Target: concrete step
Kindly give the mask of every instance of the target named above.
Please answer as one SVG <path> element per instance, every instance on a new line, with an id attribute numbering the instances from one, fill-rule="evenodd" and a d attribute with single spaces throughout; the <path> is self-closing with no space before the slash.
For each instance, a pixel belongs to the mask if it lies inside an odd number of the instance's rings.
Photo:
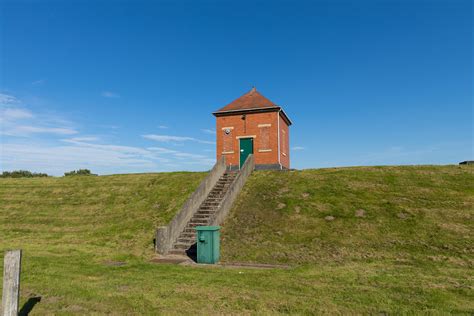
<path id="1" fill-rule="evenodd" d="M 233 181 L 234 180 L 227 180 L 223 181 L 219 180 L 220 181 L 216 182 L 215 186 L 212 188 L 221 188 L 226 186 L 230 186 Z"/>
<path id="2" fill-rule="evenodd" d="M 216 202 L 221 202 L 224 196 L 222 193 L 222 195 L 216 196 L 210 196 L 204 201 L 203 202 L 203 203 L 207 201 Z"/>
<path id="3" fill-rule="evenodd" d="M 207 210 L 217 210 L 219 206 L 220 203 L 216 203 L 218 204 L 204 204 L 200 206 L 200 209 Z"/>
<path id="4" fill-rule="evenodd" d="M 212 198 L 208 197 L 203 203 L 218 203 L 222 201 L 222 198 Z"/>
<path id="5" fill-rule="evenodd" d="M 208 220 L 211 216 L 211 214 L 207 214 L 195 213 L 192 218 L 191 221 L 193 221 L 193 219 L 197 219 Z"/>
<path id="6" fill-rule="evenodd" d="M 208 196 L 215 195 L 221 195 L 229 190 L 227 189 L 229 188 L 223 188 L 221 189 L 213 189 L 209 192 Z"/>
<path id="7" fill-rule="evenodd" d="M 209 201 L 218 201 L 222 200 L 222 198 L 223 194 L 213 194 L 211 195 L 212 194 L 208 195 L 204 201 L 204 202 Z"/>
<path id="8" fill-rule="evenodd" d="M 233 181 L 234 180 L 229 180 L 223 181 L 219 180 L 215 185 L 214 188 L 220 188 L 228 186 L 230 186 Z"/>
<path id="9" fill-rule="evenodd" d="M 172 249 L 169 253 L 169 254 L 174 255 L 178 255 L 187 256 L 188 254 L 193 255 L 193 254 L 195 255 L 196 253 L 197 252 L 192 249 L 188 250 L 187 251 L 182 249 Z"/>
<path id="10" fill-rule="evenodd" d="M 196 214 L 203 215 L 213 216 L 216 213 L 215 210 L 201 209 L 199 209 L 196 213 Z"/>
<path id="11" fill-rule="evenodd" d="M 194 218 L 194 217 L 188 222 L 191 223 L 207 223 L 207 221 L 209 217 L 205 218 Z"/>
<path id="12" fill-rule="evenodd" d="M 169 251 L 169 254 L 176 255 L 186 255 L 186 251 L 181 249 L 173 249 Z"/>
<path id="13" fill-rule="evenodd" d="M 183 231 L 179 236 L 179 238 L 195 238 L 196 236 L 196 232 L 185 232 Z"/>
<path id="14" fill-rule="evenodd" d="M 211 217 L 207 217 L 209 218 L 201 218 L 193 219 L 188 222 L 188 224 L 196 224 L 196 226 L 204 226 L 208 225 L 211 220 Z"/>
<path id="15" fill-rule="evenodd" d="M 217 193 L 210 193 L 206 199 L 220 199 L 220 200 L 224 197 L 225 193 L 226 192 L 221 192 Z"/>
<path id="16" fill-rule="evenodd" d="M 215 187 L 218 186 L 228 185 L 234 181 L 234 179 L 220 179 L 216 182 Z"/>
<path id="17" fill-rule="evenodd" d="M 197 226 L 208 226 L 209 222 L 205 221 L 207 222 L 203 222 L 195 223 L 189 222 L 186 227 L 186 228 L 190 229 L 188 228 L 193 228 Z"/>
<path id="18" fill-rule="evenodd" d="M 192 244 L 185 243 L 179 242 L 178 242 L 174 244 L 173 249 L 179 250 L 180 249 L 185 250 L 189 249 Z"/>
<path id="19" fill-rule="evenodd" d="M 200 209 L 204 210 L 208 210 L 215 211 L 219 208 L 219 204 L 214 204 L 216 205 L 202 205 L 201 204 Z"/>
<path id="20" fill-rule="evenodd" d="M 213 192 L 219 192 L 224 190 L 228 188 L 229 187 L 231 186 L 229 185 L 230 186 L 225 185 L 227 186 L 216 186 L 212 188 L 210 192 L 212 193 Z"/>
<path id="21" fill-rule="evenodd" d="M 225 187 L 223 186 L 221 187 L 216 187 L 212 188 L 210 192 L 209 193 L 221 192 L 227 189 L 229 187 Z"/>
<path id="22" fill-rule="evenodd" d="M 217 181 L 214 187 L 217 188 L 221 187 L 230 186 L 234 181 L 234 179 L 230 179 L 228 180 L 221 180 Z"/>
<path id="23" fill-rule="evenodd" d="M 178 237 L 177 242 L 183 244 L 188 244 L 190 246 L 195 243 L 196 239 L 194 238 L 179 238 Z"/>
<path id="24" fill-rule="evenodd" d="M 217 206 L 205 206 L 201 205 L 199 210 L 206 211 L 215 212 L 215 211 L 217 208 Z"/>
<path id="25" fill-rule="evenodd" d="M 212 205 L 218 206 L 220 202 L 221 201 L 207 201 L 207 200 L 203 202 L 202 205 L 205 206 L 214 206 Z"/>
<path id="26" fill-rule="evenodd" d="M 221 203 L 205 203 L 200 206 L 200 209 L 208 209 L 206 210 L 212 209 L 217 210 L 220 204 Z"/>
<path id="27" fill-rule="evenodd" d="M 208 196 L 205 198 L 220 198 L 224 196 L 225 192 L 228 192 L 226 191 L 217 191 L 215 192 L 210 192 Z"/>
<path id="28" fill-rule="evenodd" d="M 210 192 L 213 192 L 222 191 L 228 188 L 229 186 L 230 188 L 230 183 L 229 185 L 225 184 L 227 185 L 216 185 L 212 188 Z"/>
<path id="29" fill-rule="evenodd" d="M 201 215 L 207 215 L 215 213 L 215 212 L 218 208 L 218 206 L 203 206 L 203 205 L 196 211 L 195 216 L 196 214 Z"/>
<path id="30" fill-rule="evenodd" d="M 216 184 L 225 183 L 229 183 L 233 181 L 235 179 L 233 178 L 220 178 L 216 183 Z"/>
<path id="31" fill-rule="evenodd" d="M 206 221 L 193 222 L 189 222 L 187 226 L 189 228 L 193 228 L 197 226 L 209 226 L 210 221 L 206 220 Z"/>

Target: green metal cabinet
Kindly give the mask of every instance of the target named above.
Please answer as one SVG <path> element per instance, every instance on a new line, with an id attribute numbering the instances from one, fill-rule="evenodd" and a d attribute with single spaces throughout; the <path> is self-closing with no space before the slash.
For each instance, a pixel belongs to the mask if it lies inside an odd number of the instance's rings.
<path id="1" fill-rule="evenodd" d="M 196 226 L 197 236 L 197 262 L 200 263 L 213 264 L 219 262 L 220 248 L 220 226 Z"/>

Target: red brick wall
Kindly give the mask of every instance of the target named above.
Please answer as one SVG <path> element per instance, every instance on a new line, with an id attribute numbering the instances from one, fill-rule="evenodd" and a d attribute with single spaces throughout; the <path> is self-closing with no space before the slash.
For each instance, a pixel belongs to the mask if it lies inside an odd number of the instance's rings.
<path id="1" fill-rule="evenodd" d="M 216 142 L 217 146 L 216 150 L 217 160 L 225 154 L 228 165 L 238 166 L 240 154 L 239 150 L 239 141 L 238 137 L 246 136 L 254 138 L 254 155 L 256 164 L 278 164 L 278 112 L 268 112 L 266 113 L 260 113 L 246 114 L 246 119 L 242 121 L 242 115 L 222 116 L 216 118 Z M 286 136 L 286 142 L 281 143 L 286 146 L 286 156 L 282 156 L 282 165 L 289 168 L 289 158 L 288 127 L 284 121 L 280 117 L 280 128 L 286 131 L 281 133 L 280 138 L 282 134 Z M 225 134 L 225 128 L 230 128 L 230 134 Z"/>
<path id="2" fill-rule="evenodd" d="M 289 136 L 289 128 L 285 121 L 283 119 L 281 114 L 279 118 L 280 122 L 280 162 L 282 166 L 289 169 L 290 167 L 290 157 Z"/>

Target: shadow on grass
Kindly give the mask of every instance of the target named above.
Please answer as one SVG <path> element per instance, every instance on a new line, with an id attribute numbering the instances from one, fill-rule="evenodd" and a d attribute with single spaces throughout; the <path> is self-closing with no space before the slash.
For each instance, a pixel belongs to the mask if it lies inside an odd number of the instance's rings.
<path id="1" fill-rule="evenodd" d="M 37 297 L 32 297 L 28 299 L 28 300 L 22 307 L 18 314 L 20 316 L 24 316 L 29 315 L 35 305 L 41 301 L 41 297 L 39 296 L 35 296 Z"/>

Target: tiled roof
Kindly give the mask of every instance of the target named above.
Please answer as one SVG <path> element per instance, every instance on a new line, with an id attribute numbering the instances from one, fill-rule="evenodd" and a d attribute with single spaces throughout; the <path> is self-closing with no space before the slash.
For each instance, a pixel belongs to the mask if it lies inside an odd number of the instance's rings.
<path id="1" fill-rule="evenodd" d="M 215 113 L 231 111 L 249 110 L 253 109 L 268 108 L 280 108 L 278 106 L 258 92 L 255 87 L 248 92 L 232 102 L 218 110 Z"/>

